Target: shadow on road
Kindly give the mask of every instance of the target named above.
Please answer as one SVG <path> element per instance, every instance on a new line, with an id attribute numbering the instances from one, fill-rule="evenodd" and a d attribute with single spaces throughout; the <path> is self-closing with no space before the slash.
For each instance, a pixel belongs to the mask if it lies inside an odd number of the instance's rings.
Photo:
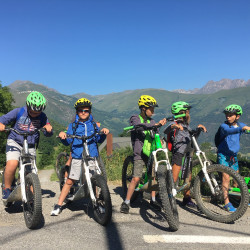
<path id="1" fill-rule="evenodd" d="M 23 211 L 22 201 L 15 201 L 17 202 L 13 202 L 11 206 L 5 208 L 5 211 L 10 214 L 18 213 L 22 213 Z"/>
<path id="2" fill-rule="evenodd" d="M 55 197 L 56 193 L 50 190 L 44 189 L 42 189 L 42 198 L 50 198 Z"/>

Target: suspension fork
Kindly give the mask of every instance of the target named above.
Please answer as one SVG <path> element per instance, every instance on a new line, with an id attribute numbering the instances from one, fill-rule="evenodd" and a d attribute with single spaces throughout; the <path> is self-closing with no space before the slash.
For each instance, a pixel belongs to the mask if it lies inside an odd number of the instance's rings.
<path id="1" fill-rule="evenodd" d="M 83 161 L 83 167 L 85 171 L 85 178 L 87 182 L 88 190 L 89 188 L 90 197 L 92 201 L 94 204 L 95 206 L 96 204 L 96 200 L 92 186 L 90 176 L 89 170 L 89 166 L 87 165 L 85 161 Z"/>
<path id="2" fill-rule="evenodd" d="M 208 184 L 211 191 L 214 196 L 215 194 L 215 188 L 218 187 L 218 184 L 216 180 L 213 176 L 212 176 L 211 180 L 207 172 L 207 166 L 211 165 L 210 164 L 206 157 L 205 152 L 201 151 L 201 150 L 198 144 L 194 135 L 192 135 L 191 138 L 193 144 L 196 152 L 196 154 L 199 160 L 202 167 L 202 171 Z"/>

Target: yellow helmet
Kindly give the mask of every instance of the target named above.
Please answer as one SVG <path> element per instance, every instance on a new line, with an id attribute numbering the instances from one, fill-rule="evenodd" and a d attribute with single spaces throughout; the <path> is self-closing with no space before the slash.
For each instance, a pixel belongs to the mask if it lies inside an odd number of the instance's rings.
<path id="1" fill-rule="evenodd" d="M 158 105 L 156 101 L 152 96 L 146 95 L 142 95 L 139 100 L 138 103 L 139 108 L 144 107 L 148 108 L 149 107 L 158 107 Z"/>
<path id="2" fill-rule="evenodd" d="M 79 107 L 90 107 L 90 108 L 92 107 L 92 103 L 86 98 L 81 98 L 79 99 L 78 99 L 74 105 L 75 109 L 77 109 Z"/>

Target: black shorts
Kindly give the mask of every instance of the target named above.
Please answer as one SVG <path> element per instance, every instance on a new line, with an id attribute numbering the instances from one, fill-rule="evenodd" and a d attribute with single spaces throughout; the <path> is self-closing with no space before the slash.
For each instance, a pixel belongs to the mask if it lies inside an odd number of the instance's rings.
<path id="1" fill-rule="evenodd" d="M 172 165 L 177 164 L 175 165 L 182 166 L 182 160 L 184 156 L 184 154 L 177 152 L 176 152 L 172 154 Z"/>

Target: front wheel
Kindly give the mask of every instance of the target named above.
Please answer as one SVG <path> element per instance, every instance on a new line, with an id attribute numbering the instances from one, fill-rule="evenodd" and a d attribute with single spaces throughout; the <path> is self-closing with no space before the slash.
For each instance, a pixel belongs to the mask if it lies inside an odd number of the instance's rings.
<path id="1" fill-rule="evenodd" d="M 40 183 L 39 179 L 37 175 L 33 173 L 29 173 L 29 174 L 25 176 L 25 190 L 26 194 L 27 202 L 23 202 L 23 207 L 24 217 L 26 225 L 29 229 L 34 229 L 36 228 L 41 224 L 42 220 L 42 196 Z"/>
<path id="2" fill-rule="evenodd" d="M 214 188 L 215 193 L 213 194 L 203 172 L 201 170 L 195 179 L 194 186 L 194 191 L 195 199 L 200 210 L 212 220 L 224 223 L 230 223 L 238 219 L 243 216 L 247 209 L 249 201 L 249 196 L 247 186 L 243 178 L 235 171 L 228 167 L 219 164 L 215 164 L 207 167 L 207 172 L 210 178 Z M 227 197 L 231 204 L 236 208 L 236 211 L 229 211 L 224 208 Z M 234 186 L 240 189 L 239 193 L 233 191 Z"/>
<path id="3" fill-rule="evenodd" d="M 105 226 L 110 222 L 112 215 L 112 206 L 110 194 L 107 184 L 103 176 L 99 175 L 94 175 L 91 179 L 93 191 L 96 199 L 96 204 L 94 204 L 94 217 L 97 222 L 102 225 Z"/>
<path id="4" fill-rule="evenodd" d="M 173 231 L 177 231 L 179 227 L 179 217 L 176 202 L 174 191 L 175 188 L 172 174 L 171 170 L 167 170 L 166 166 L 161 165 L 158 167 L 157 174 L 157 178 L 159 186 L 159 193 L 163 208 L 168 223 L 171 230 Z"/>

